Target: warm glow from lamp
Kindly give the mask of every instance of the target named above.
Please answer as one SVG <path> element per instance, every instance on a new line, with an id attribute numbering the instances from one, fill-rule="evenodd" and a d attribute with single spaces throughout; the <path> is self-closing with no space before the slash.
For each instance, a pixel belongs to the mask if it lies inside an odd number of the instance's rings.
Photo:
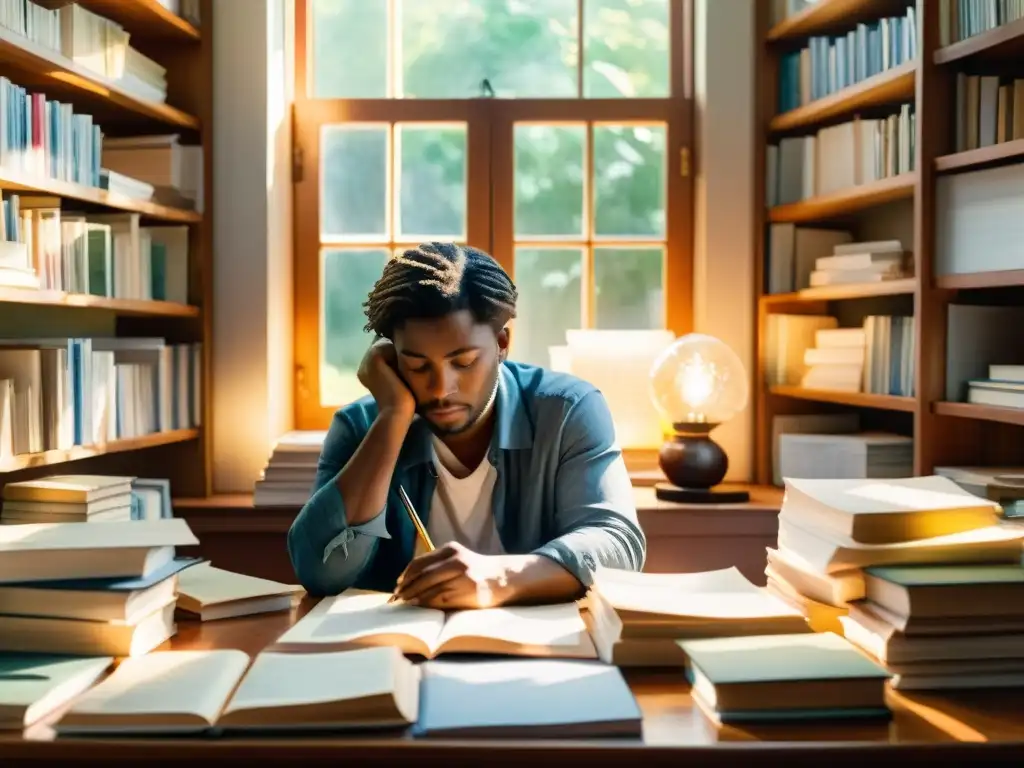
<path id="1" fill-rule="evenodd" d="M 706 422 L 703 410 L 704 405 L 710 400 L 714 392 L 714 363 L 706 361 L 698 351 L 692 358 L 682 364 L 677 377 L 679 390 L 682 399 L 689 409 L 687 421 L 698 423 Z"/>
<path id="2" fill-rule="evenodd" d="M 678 339 L 660 354 L 650 371 L 650 395 L 662 417 L 671 424 L 672 432 L 659 451 L 660 466 L 672 485 L 658 488 L 660 498 L 679 501 L 737 501 L 744 493 L 711 491 L 712 487 L 723 480 L 729 462 L 724 452 L 710 437 L 711 431 L 746 407 L 749 399 L 749 386 L 745 369 L 737 355 L 719 339 L 705 334 L 689 334 Z"/>

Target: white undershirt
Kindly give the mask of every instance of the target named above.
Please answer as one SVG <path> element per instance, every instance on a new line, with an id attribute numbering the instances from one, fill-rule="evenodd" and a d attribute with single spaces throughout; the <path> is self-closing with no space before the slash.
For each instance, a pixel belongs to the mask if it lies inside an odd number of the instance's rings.
<path id="1" fill-rule="evenodd" d="M 480 554 L 504 554 L 492 513 L 492 496 L 498 471 L 485 456 L 473 470 L 464 466 L 439 437 L 431 436 L 437 480 L 426 528 L 435 547 L 455 541 Z M 421 549 L 417 544 L 417 555 Z"/>

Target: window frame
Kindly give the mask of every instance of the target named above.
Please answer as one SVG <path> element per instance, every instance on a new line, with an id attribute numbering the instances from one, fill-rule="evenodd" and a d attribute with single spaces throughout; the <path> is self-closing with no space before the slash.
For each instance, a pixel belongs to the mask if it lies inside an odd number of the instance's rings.
<path id="1" fill-rule="evenodd" d="M 514 172 L 513 133 L 516 122 L 621 124 L 658 122 L 666 124 L 666 217 L 665 244 L 663 315 L 666 327 L 678 336 L 693 330 L 693 148 L 694 126 L 693 83 L 693 0 L 670 0 L 670 92 L 667 98 L 461 99 L 388 98 L 384 99 L 322 99 L 309 96 L 311 48 L 307 22 L 311 0 L 295 0 L 295 93 L 292 118 L 293 168 L 293 200 L 294 418 L 296 430 L 326 430 L 339 406 L 320 405 L 320 295 L 321 249 L 337 246 L 320 242 L 320 134 L 322 126 L 351 122 L 406 123 L 465 123 L 467 127 L 467 243 L 491 253 L 514 279 Z M 391 247 L 390 243 L 343 243 L 339 247 Z M 584 61 L 580 55 L 577 75 L 582 86 Z M 591 285 L 593 277 L 585 266 L 584 274 Z M 508 152 L 491 151 L 504 145 Z M 600 248 L 604 239 L 591 244 Z"/>

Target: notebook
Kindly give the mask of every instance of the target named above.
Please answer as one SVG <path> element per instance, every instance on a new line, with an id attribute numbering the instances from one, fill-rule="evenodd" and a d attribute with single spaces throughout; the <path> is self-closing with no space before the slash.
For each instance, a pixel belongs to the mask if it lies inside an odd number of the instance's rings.
<path id="1" fill-rule="evenodd" d="M 324 599 L 280 637 L 268 650 L 283 652 L 342 650 L 370 646 L 394 645 L 405 653 L 429 658 L 448 653 L 493 654 L 545 657 L 596 658 L 596 651 L 576 603 L 550 605 L 496 608 L 450 612 L 389 602 L 390 594 L 359 590 L 349 590 L 340 595 Z"/>
<path id="2" fill-rule="evenodd" d="M 182 574 L 179 579 L 177 608 L 184 616 L 206 621 L 278 611 L 290 610 L 297 600 L 305 592 L 301 586 L 285 584 L 217 568 L 207 562 Z"/>
<path id="3" fill-rule="evenodd" d="M 28 653 L 28 654 L 0 654 L 0 729 L 24 729 L 48 716 L 83 692 L 97 680 L 115 660 L 111 657 L 79 658 L 69 656 Z"/>
<path id="4" fill-rule="evenodd" d="M 74 702 L 55 725 L 57 734 L 207 734 L 236 729 L 264 730 L 406 726 L 417 718 L 419 698 L 419 671 L 395 648 L 375 648 L 346 652 L 303 655 L 262 653 L 250 663 L 250 656 L 239 650 L 161 651 L 123 661 L 113 673 Z"/>
<path id="5" fill-rule="evenodd" d="M 413 730 L 414 735 L 423 737 L 540 738 L 640 737 L 642 733 L 642 713 L 619 668 L 598 662 L 580 660 L 520 659 L 515 660 L 459 661 L 430 661 L 423 664 L 419 719 Z"/>

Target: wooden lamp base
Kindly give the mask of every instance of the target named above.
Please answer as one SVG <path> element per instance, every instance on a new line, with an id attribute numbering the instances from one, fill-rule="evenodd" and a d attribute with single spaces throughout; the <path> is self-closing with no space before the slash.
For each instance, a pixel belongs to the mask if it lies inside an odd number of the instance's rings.
<path id="1" fill-rule="evenodd" d="M 743 503 L 749 501 L 749 493 L 744 490 L 715 490 L 714 486 L 722 482 L 728 468 L 728 458 L 725 452 L 709 435 L 716 424 L 676 424 L 677 435 L 664 443 L 659 452 L 659 464 L 669 482 L 655 484 L 655 495 L 660 500 L 679 503 L 704 504 Z"/>

